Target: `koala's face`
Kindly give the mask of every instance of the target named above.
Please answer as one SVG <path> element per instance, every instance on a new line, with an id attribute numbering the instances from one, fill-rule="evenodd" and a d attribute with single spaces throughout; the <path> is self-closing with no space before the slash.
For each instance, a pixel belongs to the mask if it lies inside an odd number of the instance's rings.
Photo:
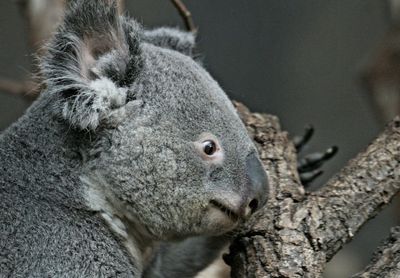
<path id="1" fill-rule="evenodd" d="M 72 48 L 77 59 L 69 61 L 70 56 L 58 57 L 65 49 L 51 49 L 43 71 L 48 74 L 48 87 L 67 96 L 61 100 L 62 115 L 69 123 L 79 128 L 91 129 L 97 138 L 96 144 L 86 151 L 92 154 L 85 168 L 85 174 L 99 177 L 107 196 L 128 221 L 140 226 L 151 238 L 168 239 L 202 234 L 217 235 L 230 231 L 265 203 L 267 196 L 267 179 L 254 146 L 228 98 L 218 85 L 203 68 L 190 57 L 193 41 L 192 35 L 172 29 L 161 29 L 153 31 L 140 31 L 134 22 L 110 16 L 116 7 L 100 8 L 96 1 L 81 1 L 66 18 L 66 23 L 56 40 L 69 39 L 71 35 L 63 36 L 62 32 L 76 33 L 79 44 Z M 69 17 L 78 17 L 83 5 L 86 11 L 96 6 L 96 17 L 77 26 L 75 21 L 69 26 Z M 83 80 L 77 83 L 70 70 L 79 71 Z M 95 23 L 103 26 L 95 26 L 85 33 L 79 29 Z M 65 63 L 62 70 L 52 72 L 61 62 Z M 104 6 L 111 1 L 100 1 Z M 101 25 L 106 19 L 111 22 Z M 63 83 L 56 83 L 64 77 Z M 54 47 L 59 47 L 60 41 Z"/>
<path id="2" fill-rule="evenodd" d="M 130 90 L 136 94 L 136 100 L 142 104 L 129 113 L 112 135 L 112 150 L 103 155 L 100 164 L 106 166 L 101 170 L 108 179 L 114 194 L 131 208 L 131 212 L 147 229 L 152 235 L 161 238 L 183 236 L 207 233 L 211 235 L 221 234 L 230 230 L 265 203 L 267 195 L 267 180 L 253 144 L 247 134 L 231 103 L 218 85 L 203 68 L 190 58 L 175 51 L 165 49 L 144 43 L 142 51 L 144 65 L 143 70 Z"/>

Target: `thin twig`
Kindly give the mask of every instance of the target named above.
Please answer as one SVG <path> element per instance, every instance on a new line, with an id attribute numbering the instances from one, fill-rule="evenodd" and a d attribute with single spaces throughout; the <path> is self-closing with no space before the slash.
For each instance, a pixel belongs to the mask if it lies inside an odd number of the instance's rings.
<path id="1" fill-rule="evenodd" d="M 186 27 L 188 31 L 195 33 L 197 32 L 197 29 L 192 18 L 192 14 L 191 13 L 184 4 L 181 0 L 171 0 L 171 1 L 183 19 Z"/>
<path id="2" fill-rule="evenodd" d="M 117 1 L 118 5 L 119 13 L 122 14 L 124 13 L 126 5 L 125 0 L 119 0 Z"/>
<path id="3" fill-rule="evenodd" d="M 34 82 L 30 81 L 19 81 L 3 79 L 0 79 L 0 91 L 14 95 L 17 95 L 32 100 L 36 98 L 38 94 L 40 86 Z"/>

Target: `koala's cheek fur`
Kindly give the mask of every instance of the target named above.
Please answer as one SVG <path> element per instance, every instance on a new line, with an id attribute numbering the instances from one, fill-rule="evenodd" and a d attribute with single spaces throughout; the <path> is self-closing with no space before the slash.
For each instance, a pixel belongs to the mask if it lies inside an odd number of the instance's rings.
<path id="1" fill-rule="evenodd" d="M 97 144 L 107 146 L 92 153 L 101 153 L 87 163 L 85 175 L 92 179 L 94 183 L 105 185 L 103 190 L 124 206 L 128 218 L 134 219 L 146 228 L 151 237 L 161 239 L 201 234 L 206 231 L 212 233 L 213 225 L 204 226 L 209 199 L 204 182 L 207 178 L 207 170 L 194 150 L 192 143 L 172 136 L 166 136 L 159 131 L 152 127 L 144 126 L 132 128 L 132 122 L 110 133 L 109 138 Z"/>

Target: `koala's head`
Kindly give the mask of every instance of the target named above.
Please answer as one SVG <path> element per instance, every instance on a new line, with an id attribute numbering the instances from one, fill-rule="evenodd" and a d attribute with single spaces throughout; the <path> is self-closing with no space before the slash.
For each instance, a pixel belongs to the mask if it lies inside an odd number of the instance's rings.
<path id="1" fill-rule="evenodd" d="M 267 179 L 256 150 L 234 108 L 216 81 L 191 57 L 194 44 L 193 34 L 172 29 L 162 28 L 150 31 L 143 30 L 134 20 L 119 17 L 114 1 L 80 0 L 71 5 L 62 26 L 51 44 L 43 65 L 49 94 L 54 98 L 54 111 L 63 118 L 66 125 L 72 126 L 76 130 L 89 130 L 95 141 L 88 149 L 89 159 L 86 163 L 84 172 L 100 185 L 110 203 L 118 207 L 118 213 L 128 221 L 140 225 L 146 233 L 157 239 L 174 238 L 200 234 L 217 235 L 231 230 L 265 203 L 267 196 Z"/>

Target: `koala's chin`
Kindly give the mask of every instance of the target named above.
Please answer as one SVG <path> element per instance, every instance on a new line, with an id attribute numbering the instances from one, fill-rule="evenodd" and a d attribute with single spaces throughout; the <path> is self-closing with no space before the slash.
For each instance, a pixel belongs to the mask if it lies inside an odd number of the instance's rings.
<path id="1" fill-rule="evenodd" d="M 224 234 L 233 230 L 238 226 L 241 221 L 235 214 L 231 214 L 222 210 L 212 205 L 207 209 L 207 213 L 204 220 L 203 225 L 213 233 L 210 235 L 216 236 Z"/>

